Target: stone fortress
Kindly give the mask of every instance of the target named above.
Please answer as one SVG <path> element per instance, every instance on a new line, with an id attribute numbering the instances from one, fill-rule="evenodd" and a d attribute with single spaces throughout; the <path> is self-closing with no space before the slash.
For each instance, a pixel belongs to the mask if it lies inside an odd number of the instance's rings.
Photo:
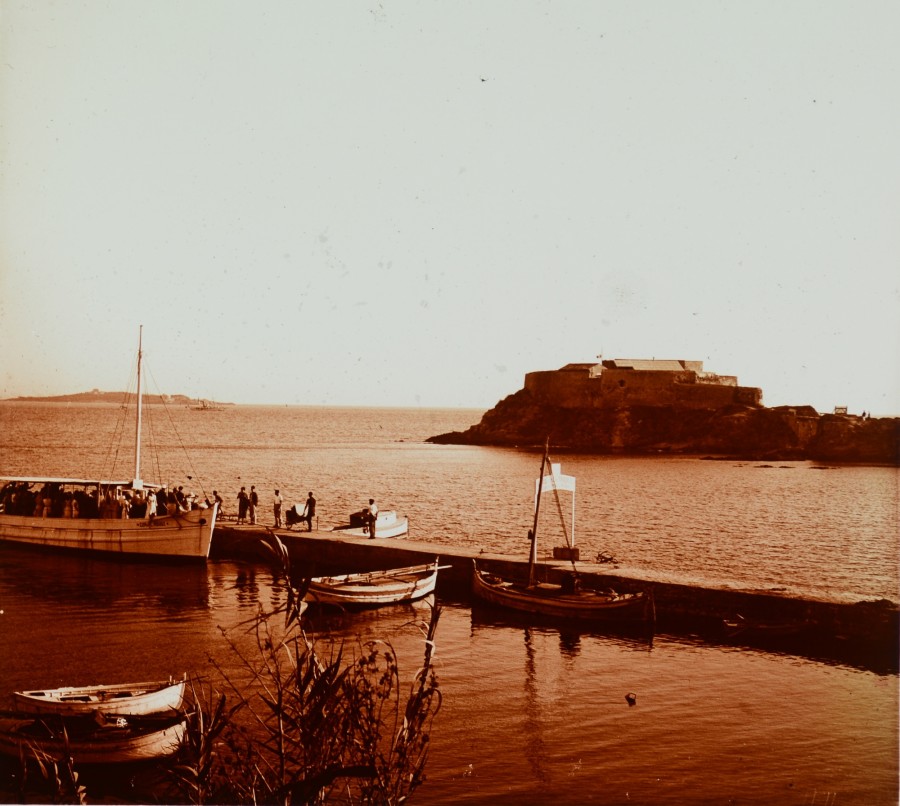
<path id="1" fill-rule="evenodd" d="M 640 359 L 602 359 L 597 363 L 571 363 L 557 370 L 526 373 L 524 388 L 543 404 L 570 409 L 586 408 L 605 409 L 636 406 L 668 406 L 697 409 L 719 409 L 733 405 L 762 407 L 762 389 L 739 386 L 736 377 L 703 372 L 703 361 Z"/>

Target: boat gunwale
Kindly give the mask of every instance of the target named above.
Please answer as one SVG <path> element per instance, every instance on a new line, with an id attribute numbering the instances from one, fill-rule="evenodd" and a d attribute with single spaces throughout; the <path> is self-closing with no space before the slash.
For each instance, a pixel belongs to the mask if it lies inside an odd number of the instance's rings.
<path id="1" fill-rule="evenodd" d="M 187 719 L 184 714 L 168 717 L 157 715 L 128 715 L 129 725 L 121 728 L 113 724 L 99 726 L 81 736 L 70 728 L 77 723 L 69 720 L 90 721 L 90 715 L 33 714 L 4 710 L 0 714 L 0 754 L 18 756 L 24 748 L 53 756 L 68 752 L 77 764 L 107 764 L 132 763 L 157 759 L 175 754 L 180 747 L 187 730 Z M 67 739 L 60 736 L 37 736 L 18 731 L 41 722 L 47 731 L 52 731 L 49 723 L 55 718 L 59 726 L 66 726 Z"/>
<path id="2" fill-rule="evenodd" d="M 348 575 L 344 577 L 321 577 L 312 579 L 305 598 L 308 603 L 325 604 L 360 604 L 364 605 L 387 604 L 411 601 L 427 596 L 435 590 L 439 568 L 439 559 L 429 564 Z M 375 582 L 368 582 L 373 577 L 377 578 Z"/>
<path id="3" fill-rule="evenodd" d="M 486 578 L 490 573 L 478 568 L 473 560 L 473 593 L 489 604 L 538 615 L 586 620 L 594 620 L 606 617 L 620 617 L 633 611 L 639 611 L 642 619 L 650 601 L 646 592 L 607 595 L 590 589 L 571 593 L 563 592 L 561 587 L 544 583 L 542 588 L 534 586 L 530 588 L 534 592 L 530 593 L 527 583 L 509 581 L 497 576 L 499 582 L 493 583 Z"/>
<path id="4" fill-rule="evenodd" d="M 83 686 L 66 686 L 49 689 L 32 689 L 13 692 L 13 700 L 25 710 L 51 715 L 71 716 L 88 714 L 98 711 L 105 714 L 156 715 L 180 710 L 183 704 L 187 678 L 186 674 L 179 680 L 155 681 L 115 684 L 102 684 Z M 100 692 L 96 699 L 74 699 L 78 697 L 93 697 L 95 692 Z"/>

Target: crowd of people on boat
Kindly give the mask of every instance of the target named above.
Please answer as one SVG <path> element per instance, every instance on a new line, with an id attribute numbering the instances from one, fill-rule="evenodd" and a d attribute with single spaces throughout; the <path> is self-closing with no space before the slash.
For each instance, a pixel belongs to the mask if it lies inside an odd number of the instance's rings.
<path id="1" fill-rule="evenodd" d="M 211 506 L 208 500 L 200 500 L 181 486 L 139 489 L 124 489 L 120 486 L 89 485 L 66 489 L 72 486 L 57 482 L 46 482 L 40 487 L 28 481 L 10 481 L 0 491 L 0 512 L 12 515 L 37 517 L 126 519 L 163 516 Z"/>

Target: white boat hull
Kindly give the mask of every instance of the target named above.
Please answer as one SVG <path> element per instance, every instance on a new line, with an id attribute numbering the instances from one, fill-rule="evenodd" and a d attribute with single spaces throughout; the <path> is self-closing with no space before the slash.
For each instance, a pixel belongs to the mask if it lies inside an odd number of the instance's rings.
<path id="1" fill-rule="evenodd" d="M 309 603 L 365 606 L 374 606 L 412 601 L 422 598 L 434 592 L 438 573 L 438 562 L 430 564 L 390 570 L 333 577 L 313 578 L 304 599 Z"/>
<path id="2" fill-rule="evenodd" d="M 50 548 L 121 555 L 205 560 L 208 556 L 216 517 L 216 505 L 212 507 L 152 518 L 121 519 L 34 517 L 0 513 L 0 541 Z"/>
<path id="3" fill-rule="evenodd" d="M 155 682 L 74 687 L 16 692 L 12 695 L 17 709 L 31 713 L 52 713 L 71 716 L 92 714 L 96 711 L 109 715 L 129 714 L 136 715 L 170 713 L 182 709 L 186 680 Z"/>
<path id="4" fill-rule="evenodd" d="M 380 539 L 401 537 L 407 535 L 409 530 L 408 518 L 398 516 L 394 510 L 387 510 L 378 514 L 375 525 L 375 538 Z M 343 525 L 332 528 L 332 532 L 338 532 L 341 536 L 364 537 L 370 537 L 368 528 L 364 526 Z"/>
<path id="5" fill-rule="evenodd" d="M 64 758 L 68 753 L 76 764 L 104 764 L 141 762 L 173 755 L 179 748 L 186 732 L 186 720 L 182 717 L 169 718 L 149 717 L 120 717 L 124 725 L 118 726 L 115 721 L 103 726 L 86 724 L 90 717 L 67 718 L 24 714 L 15 712 L 1 712 L 0 717 L 0 753 L 17 758 L 29 758 L 40 752 L 57 759 Z M 63 739 L 63 726 L 68 739 Z"/>

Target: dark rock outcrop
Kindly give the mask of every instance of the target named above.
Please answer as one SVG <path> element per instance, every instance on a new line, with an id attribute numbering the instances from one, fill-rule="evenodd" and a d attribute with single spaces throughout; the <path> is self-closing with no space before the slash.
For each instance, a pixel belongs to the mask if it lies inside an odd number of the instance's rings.
<path id="1" fill-rule="evenodd" d="M 542 445 L 548 436 L 554 448 L 602 453 L 644 454 L 707 454 L 749 459 L 796 460 L 900 464 L 900 418 L 865 419 L 846 415 L 820 415 L 810 406 L 768 408 L 756 406 L 731 406 L 711 411 L 673 406 L 637 406 L 613 408 L 561 408 L 540 402 L 525 388 L 503 399 L 468 430 L 430 437 L 431 443 L 507 446 Z"/>

